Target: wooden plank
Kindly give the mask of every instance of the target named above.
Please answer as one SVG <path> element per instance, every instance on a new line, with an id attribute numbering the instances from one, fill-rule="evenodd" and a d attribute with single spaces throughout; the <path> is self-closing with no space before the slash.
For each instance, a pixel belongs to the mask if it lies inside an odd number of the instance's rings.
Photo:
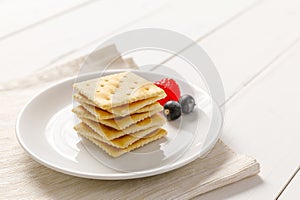
<path id="1" fill-rule="evenodd" d="M 159 12 L 155 13 L 150 17 L 135 24 L 127 28 L 126 30 L 134 29 L 136 28 L 151 27 L 167 29 L 177 32 L 186 36 L 193 40 L 197 40 L 217 30 L 240 15 L 241 14 L 258 5 L 261 1 L 254 0 L 246 1 L 235 0 L 225 1 L 213 0 L 209 1 L 201 0 L 189 0 L 178 2 L 166 7 Z M 140 53 L 136 52 L 132 55 L 137 63 L 141 65 L 164 62 L 169 59 L 173 55 L 162 52 L 148 52 L 146 53 L 142 52 Z"/>
<path id="2" fill-rule="evenodd" d="M 0 52 L 3 58 L 0 62 L 0 66 L 9 66 L 6 72 L 5 76 L 1 77 L 3 81 L 28 73 L 40 67 L 51 65 L 55 61 L 67 55 L 75 53 L 76 56 L 82 52 L 85 52 L 95 48 L 96 44 L 112 34 L 133 28 L 156 25 L 156 27 L 169 28 L 178 27 L 175 31 L 181 32 L 187 35 L 193 35 L 198 37 L 209 32 L 213 28 L 226 20 L 247 7 L 255 1 L 239 0 L 231 0 L 226 2 L 226 7 L 222 0 L 203 1 L 193 0 L 186 1 L 180 0 L 171 2 L 173 3 L 168 5 L 166 0 L 162 1 L 155 0 L 150 3 L 145 0 L 142 1 L 132 0 L 132 5 L 120 0 L 110 1 L 103 0 L 92 5 L 71 13 L 61 18 L 53 20 L 15 36 L 6 40 L 0 41 Z M 168 26 L 172 21 L 176 21 L 180 7 L 186 8 L 181 15 L 184 20 L 179 22 L 185 25 L 184 26 L 174 23 L 172 27 Z M 211 12 L 203 11 L 215 8 L 216 4 L 224 5 L 224 9 L 217 9 Z M 198 6 L 201 12 L 193 8 Z M 148 19 L 144 24 L 142 21 Z M 187 11 L 192 8 L 192 12 Z M 86 47 L 85 51 L 81 48 Z M 195 27 L 198 27 L 195 31 Z"/>
<path id="3" fill-rule="evenodd" d="M 271 0 L 265 1 L 253 9 L 218 31 L 200 42 L 200 44 L 206 51 L 216 65 L 223 80 L 225 86 L 226 94 L 228 98 L 238 92 L 250 80 L 275 58 L 285 52 L 293 44 L 299 39 L 300 33 L 300 26 L 295 25 L 300 21 L 300 1 L 296 0 Z"/>
<path id="4" fill-rule="evenodd" d="M 0 41 L 0 52 L 2 55 L 0 66 L 6 66 L 7 70 L 3 80 L 7 80 L 8 77 L 17 77 L 41 67 L 45 66 L 62 55 L 71 51 L 75 51 L 79 47 L 100 37 L 105 37 L 113 33 L 115 29 L 122 27 L 131 22 L 137 20 L 159 8 L 167 2 L 167 0 L 155 0 L 150 2 L 146 0 L 132 0 L 130 5 L 127 1 L 117 0 L 112 1 L 108 0 L 103 0 L 84 7 L 60 18 L 54 19 L 31 29 L 4 40 Z"/>
<path id="5" fill-rule="evenodd" d="M 71 1 L 67 0 L 55 1 L 47 1 L 29 0 L 25 1 L 15 0 L 8 1 L 0 1 L 0 40 L 11 36 L 22 31 L 48 20 L 56 18 L 75 10 L 92 1 L 86 0 L 77 0 Z"/>
<path id="6" fill-rule="evenodd" d="M 150 17 L 129 27 L 129 29 L 139 28 L 144 27 L 153 27 L 173 30 L 185 35 L 191 39 L 196 40 L 209 30 L 211 30 L 226 22 L 226 21 L 234 16 L 239 12 L 243 12 L 250 6 L 261 1 L 253 0 L 248 1 L 242 0 L 232 0 L 228 1 L 212 0 L 211 1 L 201 0 L 196 1 L 194 0 L 188 0 L 184 1 L 178 1 L 169 5 L 168 7 L 164 7 L 160 12 L 155 13 Z"/>
<path id="7" fill-rule="evenodd" d="M 236 199 L 274 199 L 282 188 L 284 184 L 299 165 L 300 161 L 299 154 L 300 156 L 300 137 L 297 130 L 300 130 L 300 120 L 299 118 L 300 108 L 297 103 L 300 101 L 300 92 L 299 88 L 300 82 L 299 76 L 300 70 L 299 66 L 300 62 L 300 42 L 268 69 L 257 77 L 255 81 L 250 84 L 233 99 L 225 105 L 229 108 L 226 112 L 224 132 L 222 136 L 222 140 L 237 152 L 247 154 L 256 158 L 261 163 L 261 172 L 259 177 L 253 177 L 239 183 L 231 185 L 199 197 L 199 199 L 221 199 L 225 198 Z"/>

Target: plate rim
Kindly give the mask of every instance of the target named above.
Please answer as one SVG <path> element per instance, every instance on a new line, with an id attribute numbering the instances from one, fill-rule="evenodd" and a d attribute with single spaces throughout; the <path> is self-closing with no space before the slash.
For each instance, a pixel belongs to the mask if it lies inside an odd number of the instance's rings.
<path id="1" fill-rule="evenodd" d="M 41 164 L 55 171 L 77 177 L 93 179 L 104 180 L 126 180 L 131 179 L 142 178 L 162 174 L 182 167 L 187 164 L 192 162 L 198 158 L 206 156 L 209 152 L 215 145 L 220 137 L 224 121 L 223 114 L 219 106 L 217 106 L 221 119 L 220 125 L 218 131 L 213 138 L 212 142 L 203 146 L 201 153 L 194 154 L 184 158 L 180 157 L 175 161 L 159 167 L 152 169 L 135 172 L 122 172 L 116 171 L 116 173 L 88 173 L 84 172 L 84 173 L 73 170 L 50 163 L 33 152 L 21 139 L 20 121 L 27 107 L 31 104 L 34 99 L 51 89 L 72 80 L 75 80 L 79 77 L 75 75 L 61 80 L 57 82 L 50 85 L 36 94 L 31 97 L 23 107 L 19 113 L 16 120 L 15 130 L 15 134 L 20 145 L 24 150 L 32 159 Z M 162 75 L 163 74 L 152 72 L 146 71 L 119 69 L 121 70 L 109 70 L 109 72 L 132 71 L 136 71 L 149 74 L 153 74 Z M 90 73 L 84 75 L 97 74 L 92 72 Z M 216 102 L 212 102 L 217 105 Z"/>

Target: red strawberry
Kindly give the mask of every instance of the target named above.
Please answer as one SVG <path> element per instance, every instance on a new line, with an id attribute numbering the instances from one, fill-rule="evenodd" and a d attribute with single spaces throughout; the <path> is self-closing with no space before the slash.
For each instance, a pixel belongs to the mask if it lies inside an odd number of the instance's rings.
<path id="1" fill-rule="evenodd" d="M 178 101 L 181 95 L 180 94 L 180 89 L 178 85 L 175 81 L 175 80 L 169 78 L 165 78 L 155 82 L 155 85 L 159 87 L 164 90 L 167 95 L 168 96 L 163 99 L 158 101 L 163 107 L 165 103 L 171 100 L 176 101 Z"/>

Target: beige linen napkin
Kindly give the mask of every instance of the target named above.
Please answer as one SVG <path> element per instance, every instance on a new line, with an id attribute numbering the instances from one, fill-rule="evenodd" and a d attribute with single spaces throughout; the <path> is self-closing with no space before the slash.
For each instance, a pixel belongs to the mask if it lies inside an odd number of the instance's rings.
<path id="1" fill-rule="evenodd" d="M 259 173 L 259 165 L 256 160 L 248 156 L 243 155 L 239 155 L 234 152 L 222 142 L 219 140 L 210 153 L 203 159 L 199 159 L 179 169 L 163 174 L 151 177 L 139 179 L 119 181 L 110 181 L 92 180 L 74 177 L 54 171 L 43 166 L 31 159 L 23 150 L 18 143 L 15 134 L 15 126 L 16 118 L 19 112 L 24 105 L 32 96 L 46 87 L 66 77 L 76 75 L 85 57 L 81 57 L 64 65 L 40 71 L 28 77 L 4 84 L 0 84 L 0 198 L 9 199 L 171 199 L 175 198 L 184 199 L 188 199 L 204 193 Z M 111 46 L 99 51 L 99 59 L 118 54 L 114 46 Z M 132 59 L 122 59 L 116 64 L 125 68 L 132 67 L 136 67 Z"/>

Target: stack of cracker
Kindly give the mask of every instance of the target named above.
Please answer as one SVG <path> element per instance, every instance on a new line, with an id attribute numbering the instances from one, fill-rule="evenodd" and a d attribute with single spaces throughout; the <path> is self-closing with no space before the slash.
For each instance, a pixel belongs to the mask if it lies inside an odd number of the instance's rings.
<path id="1" fill-rule="evenodd" d="M 167 132 L 161 128 L 165 121 L 159 113 L 163 108 L 157 101 L 166 97 L 166 95 L 164 91 L 152 83 L 137 75 L 131 72 L 124 72 L 110 75 L 95 79 L 89 80 L 74 84 L 74 88 L 76 92 L 73 97 L 80 105 L 76 107 L 72 110 L 81 121 L 81 122 L 74 127 L 78 134 L 94 143 L 102 149 L 112 157 L 118 157 L 124 154 L 165 136 Z"/>

